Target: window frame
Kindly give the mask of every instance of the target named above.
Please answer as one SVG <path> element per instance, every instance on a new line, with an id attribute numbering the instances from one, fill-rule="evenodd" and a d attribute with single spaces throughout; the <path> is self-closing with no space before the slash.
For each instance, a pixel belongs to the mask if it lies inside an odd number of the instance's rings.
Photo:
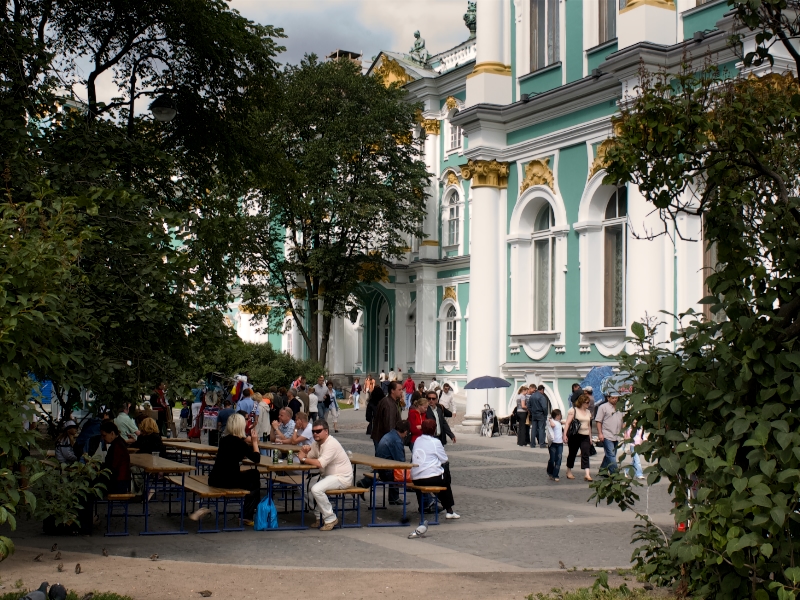
<path id="1" fill-rule="evenodd" d="M 528 29 L 529 47 L 528 56 L 530 73 L 561 62 L 561 9 L 559 0 L 528 0 Z M 543 30 L 545 39 L 543 44 L 538 43 L 538 31 Z M 541 12 L 544 16 L 544 28 L 539 28 L 539 17 Z M 553 41 L 552 48 L 548 44 L 551 32 Z M 543 52 L 543 58 L 539 55 Z"/>
<path id="2" fill-rule="evenodd" d="M 627 190 L 625 191 L 624 200 L 625 214 L 620 216 L 620 191 L 627 188 L 618 187 L 607 200 L 602 223 L 603 263 L 603 328 L 615 328 L 624 327 L 626 320 L 626 313 L 625 309 L 627 293 L 626 283 L 627 277 Z M 619 289 L 619 297 L 615 299 L 616 286 L 611 287 L 609 279 L 609 260 L 610 256 L 609 247 L 610 231 L 619 232 L 618 237 L 621 241 L 621 285 Z M 615 206 L 614 215 L 610 218 L 607 211 L 613 201 Z M 617 311 L 617 301 L 619 305 L 620 316 L 619 323 L 615 322 L 615 315 Z M 613 269 L 616 274 L 616 262 Z"/>
<path id="3" fill-rule="evenodd" d="M 437 319 L 439 326 L 437 361 L 441 368 L 448 372 L 460 368 L 461 354 L 461 343 L 463 332 L 461 311 L 457 302 L 449 297 L 443 300 L 439 308 Z M 451 341 L 450 332 L 454 335 L 452 339 L 452 354 L 448 352 L 448 345 Z M 455 311 L 454 317 L 450 311 Z"/>
<path id="4" fill-rule="evenodd" d="M 548 203 L 539 210 L 535 219 L 534 231 L 531 235 L 532 253 L 533 258 L 531 268 L 531 275 L 534 286 L 532 291 L 533 321 L 533 332 L 538 333 L 555 331 L 555 237 L 553 230 L 555 223 L 555 218 L 553 207 Z M 541 329 L 538 324 L 540 315 L 538 309 L 541 291 L 541 286 L 535 285 L 539 280 L 538 261 L 538 248 L 542 247 L 542 241 L 546 241 L 548 270 L 547 277 L 547 327 Z M 539 223 L 544 211 L 548 211 L 548 228 L 539 230 Z"/>

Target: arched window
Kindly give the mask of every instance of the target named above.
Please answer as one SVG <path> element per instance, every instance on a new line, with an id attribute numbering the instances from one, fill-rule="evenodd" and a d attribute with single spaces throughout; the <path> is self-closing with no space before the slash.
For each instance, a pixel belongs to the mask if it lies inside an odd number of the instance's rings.
<path id="1" fill-rule="evenodd" d="M 533 292 L 534 304 L 534 331 L 550 331 L 554 329 L 555 249 L 555 240 L 551 230 L 555 223 L 554 213 L 550 204 L 546 204 L 540 210 L 536 218 L 533 235 L 534 253 L 533 276 L 534 288 Z"/>
<path id="2" fill-rule="evenodd" d="M 627 191 L 624 186 L 616 189 L 608 201 L 605 211 L 603 224 L 604 242 L 604 327 L 622 327 L 624 322 L 625 277 L 626 269 L 626 229 L 627 207 Z"/>
<path id="3" fill-rule="evenodd" d="M 390 336 L 389 319 L 388 313 L 385 318 L 383 330 L 383 362 L 388 364 L 389 360 L 389 340 Z"/>
<path id="4" fill-rule="evenodd" d="M 448 201 L 447 210 L 448 219 L 447 222 L 447 246 L 459 245 L 460 225 L 460 210 L 458 198 L 457 194 L 451 194 Z"/>
<path id="5" fill-rule="evenodd" d="M 457 312 L 454 306 L 450 306 L 447 312 L 446 319 L 446 343 L 445 360 L 450 361 L 456 361 L 457 330 Z"/>

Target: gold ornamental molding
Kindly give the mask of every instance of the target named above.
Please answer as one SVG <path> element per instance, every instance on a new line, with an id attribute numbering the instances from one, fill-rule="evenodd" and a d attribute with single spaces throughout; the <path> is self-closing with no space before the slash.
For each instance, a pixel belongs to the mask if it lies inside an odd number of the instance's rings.
<path id="1" fill-rule="evenodd" d="M 381 65 L 375 70 L 375 74 L 381 77 L 386 88 L 395 83 L 404 85 L 413 79 L 398 62 L 384 55 Z"/>
<path id="2" fill-rule="evenodd" d="M 505 76 L 511 76 L 511 67 L 500 62 L 484 62 L 479 64 L 476 64 L 473 70 L 466 78 L 470 78 L 482 74 L 491 74 Z"/>
<path id="3" fill-rule="evenodd" d="M 443 301 L 451 298 L 455 302 L 457 302 L 457 298 L 456 289 L 454 286 L 449 286 L 444 289 Z"/>
<path id="4" fill-rule="evenodd" d="M 420 123 L 422 127 L 428 135 L 440 135 L 440 121 L 437 119 L 422 119 Z"/>
<path id="5" fill-rule="evenodd" d="M 450 96 L 446 99 L 445 103 L 445 107 L 446 106 L 449 111 L 458 107 L 458 103 L 456 98 L 452 96 Z"/>
<path id="6" fill-rule="evenodd" d="M 472 181 L 472 188 L 487 187 L 491 187 L 501 189 L 506 189 L 508 184 L 509 167 L 507 162 L 499 162 L 494 159 L 490 161 L 484 160 L 474 160 L 470 159 L 466 165 L 461 165 L 461 174 L 463 179 Z"/>
<path id="7" fill-rule="evenodd" d="M 668 10 L 675 11 L 676 9 L 674 0 L 628 0 L 627 6 L 619 10 L 619 15 L 642 6 L 651 6 Z"/>
<path id="8" fill-rule="evenodd" d="M 615 143 L 614 138 L 608 138 L 601 143 L 597 148 L 596 155 L 592 163 L 587 180 L 592 178 L 595 174 L 606 167 L 608 163 L 607 152 Z"/>
<path id="9" fill-rule="evenodd" d="M 429 240 L 424 240 L 420 242 L 420 245 L 423 246 L 438 247 L 439 245 L 439 241 L 437 240 L 433 240 L 427 239 Z"/>
<path id="10" fill-rule="evenodd" d="M 545 158 L 535 159 L 529 162 L 525 167 L 525 174 L 524 179 L 520 187 L 520 194 L 530 187 L 538 185 L 545 185 L 554 191 L 554 180 L 553 173 L 549 166 L 550 156 Z"/>
<path id="11" fill-rule="evenodd" d="M 448 171 L 447 176 L 447 180 L 446 180 L 448 185 L 458 185 L 459 182 L 458 177 L 456 173 L 452 171 Z"/>

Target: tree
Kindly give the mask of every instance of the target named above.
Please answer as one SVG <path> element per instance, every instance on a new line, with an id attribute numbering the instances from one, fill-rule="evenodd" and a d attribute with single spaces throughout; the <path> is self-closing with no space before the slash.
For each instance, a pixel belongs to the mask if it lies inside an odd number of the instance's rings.
<path id="1" fill-rule="evenodd" d="M 325 364 L 332 319 L 355 307 L 353 297 L 361 284 L 386 278 L 385 262 L 405 253 L 409 235 L 422 235 L 419 226 L 424 215 L 425 187 L 429 176 L 411 134 L 418 109 L 405 101 L 405 92 L 395 85 L 386 87 L 380 78 L 362 76 L 359 67 L 346 58 L 322 63 L 310 55 L 298 67 L 287 67 L 279 79 L 280 94 L 272 109 L 253 121 L 253 129 L 262 145 L 273 153 L 255 178 L 256 186 L 248 201 L 249 211 L 243 293 L 245 307 L 271 331 L 282 331 L 286 314 L 291 314 L 307 346 L 311 358 Z"/>
<path id="2" fill-rule="evenodd" d="M 758 65 L 766 61 L 774 65 L 774 48 L 777 44 L 794 61 L 796 70 L 800 73 L 800 53 L 797 48 L 797 43 L 800 38 L 800 0 L 728 0 L 728 5 L 735 10 L 738 23 L 746 29 L 756 33 L 754 40 L 756 44 L 755 48 L 743 55 L 745 66 Z M 738 33 L 733 39 L 740 43 L 744 36 Z"/>
<path id="3" fill-rule="evenodd" d="M 607 183 L 634 183 L 661 214 L 667 234 L 673 222 L 677 236 L 684 236 L 675 218 L 682 213 L 702 216 L 705 248 L 715 248 L 718 259 L 707 275 L 708 296 L 702 300 L 718 318 L 706 319 L 692 311 L 678 317 L 682 326 L 665 345 L 656 343 L 657 319 L 632 326 L 634 352 L 622 354 L 619 367 L 633 379 L 626 422 L 642 428 L 648 437 L 636 450 L 654 465 L 648 469 L 648 484 L 666 479 L 676 504 L 675 522 L 688 524 L 685 531 L 661 532 L 646 516 L 634 539 L 645 542 L 634 554 L 647 575 L 659 584 L 674 583 L 681 593 L 704 598 L 795 598 L 800 591 L 796 541 L 800 532 L 800 433 L 797 409 L 800 402 L 800 162 L 800 89 L 793 75 L 768 75 L 761 78 L 730 78 L 713 67 L 694 70 L 685 64 L 679 73 L 642 73 L 638 93 L 622 111 L 615 146 L 609 152 Z M 618 474 L 594 485 L 597 497 L 635 511 L 637 482 Z"/>

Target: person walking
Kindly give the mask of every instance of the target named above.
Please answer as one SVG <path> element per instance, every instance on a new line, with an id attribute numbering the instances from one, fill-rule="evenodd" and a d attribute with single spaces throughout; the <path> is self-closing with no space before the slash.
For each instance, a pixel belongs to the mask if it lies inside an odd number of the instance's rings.
<path id="1" fill-rule="evenodd" d="M 326 410 L 324 404 L 324 400 L 327 393 L 327 387 L 325 383 L 325 379 L 321 374 L 317 379 L 317 383 L 312 387 L 311 393 L 314 393 L 318 399 L 318 404 L 317 408 L 320 419 L 326 419 Z"/>
<path id="2" fill-rule="evenodd" d="M 411 397 L 415 390 L 415 383 L 409 374 L 406 379 L 403 385 L 405 394 L 405 400 L 404 409 L 411 409 Z"/>
<path id="3" fill-rule="evenodd" d="M 400 418 L 399 406 L 402 401 L 403 391 L 399 383 L 395 382 L 389 382 L 389 395 L 382 398 L 376 406 L 371 435 L 373 441 L 376 448 L 383 436 L 394 429 L 397 422 Z"/>
<path id="4" fill-rule="evenodd" d="M 583 391 L 579 383 L 572 383 L 572 389 L 571 394 L 569 398 L 569 407 L 572 408 L 576 399 L 583 393 Z"/>
<path id="5" fill-rule="evenodd" d="M 360 407 L 359 402 L 360 396 L 362 389 L 359 378 L 356 377 L 351 387 L 351 396 L 353 400 L 354 411 L 358 411 Z"/>
<path id="6" fill-rule="evenodd" d="M 551 438 L 551 442 L 549 446 L 549 460 L 547 464 L 547 473 L 551 480 L 558 482 L 563 453 L 563 442 L 562 413 L 558 408 L 552 411 L 548 420 L 548 426 Z"/>
<path id="7" fill-rule="evenodd" d="M 434 421 L 436 425 L 435 436 L 443 445 L 447 445 L 447 438 L 449 437 L 455 445 L 456 438 L 444 416 L 443 408 L 438 403 L 438 396 L 435 392 L 431 391 L 426 393 L 426 397 L 428 401 L 428 407 L 426 413 L 426 418 Z"/>
<path id="8" fill-rule="evenodd" d="M 604 452 L 604 457 L 600 467 L 601 471 L 607 467 L 609 474 L 617 471 L 617 460 L 616 456 L 618 445 L 622 438 L 620 434 L 623 426 L 624 412 L 616 409 L 619 399 L 619 392 L 611 391 L 608 396 L 607 402 L 598 407 L 595 419 L 598 435 L 598 440 L 603 444 Z"/>
<path id="9" fill-rule="evenodd" d="M 453 418 L 456 418 L 457 406 L 454 399 L 454 393 L 449 383 L 445 383 L 441 388 L 441 390 L 438 389 L 438 384 L 434 387 L 432 381 L 430 387 L 429 385 L 428 391 L 434 391 L 438 393 L 439 399 L 439 405 L 450 412 Z"/>
<path id="10" fill-rule="evenodd" d="M 527 386 L 524 385 L 519 388 L 515 398 L 515 416 L 517 424 L 517 446 L 527 446 L 529 443 L 529 431 L 527 423 L 528 414 L 527 405 Z"/>
<path id="11" fill-rule="evenodd" d="M 530 443 L 530 448 L 535 448 L 538 440 L 539 448 L 546 448 L 545 429 L 547 414 L 547 398 L 539 390 L 535 390 L 527 400 L 527 407 L 530 417 L 531 422 Z"/>
<path id="12" fill-rule="evenodd" d="M 327 392 L 323 403 L 325 407 L 326 416 L 328 421 L 332 421 L 335 433 L 338 433 L 338 421 L 340 410 L 335 390 L 334 390 L 332 381 L 327 381 Z"/>
<path id="13" fill-rule="evenodd" d="M 589 459 L 591 451 L 591 413 L 587 407 L 590 401 L 588 394 L 583 393 L 575 402 L 573 408 L 569 410 L 564 428 L 564 441 L 568 447 L 567 470 L 567 479 L 575 479 L 572 471 L 579 448 L 581 452 L 581 467 L 585 472 L 584 480 L 593 481 L 590 474 L 590 466 Z M 577 432 L 571 432 L 572 422 L 578 420 Z"/>
<path id="14" fill-rule="evenodd" d="M 642 468 L 640 455 L 636 451 L 636 447 L 642 443 L 644 438 L 642 428 L 636 428 L 637 423 L 635 420 L 632 425 L 625 434 L 625 439 L 630 440 L 628 446 L 628 450 L 631 455 L 633 468 L 635 478 L 641 480 L 645 479 Z M 630 472 L 626 475 L 630 478 Z"/>

